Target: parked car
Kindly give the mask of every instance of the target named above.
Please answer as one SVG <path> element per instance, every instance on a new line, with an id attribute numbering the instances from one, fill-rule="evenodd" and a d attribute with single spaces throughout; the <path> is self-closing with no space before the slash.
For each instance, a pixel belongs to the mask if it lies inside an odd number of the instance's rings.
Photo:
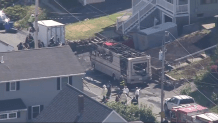
<path id="1" fill-rule="evenodd" d="M 185 95 L 180 95 L 176 96 L 173 96 L 175 97 L 165 99 L 164 104 L 164 110 L 167 111 L 171 110 L 172 108 L 178 106 L 182 105 L 187 104 L 195 103 L 195 101 L 192 97 Z"/>

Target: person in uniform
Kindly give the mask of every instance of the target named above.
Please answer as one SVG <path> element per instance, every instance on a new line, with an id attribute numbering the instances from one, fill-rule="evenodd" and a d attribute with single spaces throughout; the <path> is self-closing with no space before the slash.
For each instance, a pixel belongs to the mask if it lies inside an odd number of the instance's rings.
<path id="1" fill-rule="evenodd" d="M 107 90 L 106 85 L 103 85 L 102 95 L 103 97 L 102 102 L 106 103 L 104 102 L 106 102 L 106 98 Z"/>
<path id="2" fill-rule="evenodd" d="M 110 82 L 110 80 L 107 85 L 107 91 L 108 89 L 107 94 L 107 99 L 110 99 L 111 97 L 111 90 L 112 86 Z"/>

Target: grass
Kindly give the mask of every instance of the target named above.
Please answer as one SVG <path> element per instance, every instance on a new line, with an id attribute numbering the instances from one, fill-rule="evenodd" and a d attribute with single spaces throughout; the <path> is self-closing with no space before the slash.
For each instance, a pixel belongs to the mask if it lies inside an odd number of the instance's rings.
<path id="1" fill-rule="evenodd" d="M 189 95 L 195 99 L 196 103 L 206 107 L 210 107 L 209 102 L 208 104 L 208 99 L 201 94 L 197 91 L 193 91 L 195 92 L 191 92 Z M 211 96 L 206 96 L 209 97 Z"/>
<path id="2" fill-rule="evenodd" d="M 177 70 L 173 70 L 167 74 L 176 79 L 184 78 L 184 77 L 188 79 L 195 79 L 195 76 L 202 75 L 207 72 L 207 68 L 209 65 L 211 61 L 211 59 L 209 57 L 205 59 L 204 60 L 195 62 L 188 65 L 181 69 Z M 204 69 L 200 69 L 202 68 L 201 66 L 202 64 L 204 66 Z M 201 64 L 201 65 L 200 64 L 199 66 L 199 62 Z"/>
<path id="3" fill-rule="evenodd" d="M 95 34 L 104 31 L 106 27 L 107 28 L 114 31 L 115 27 L 115 23 L 117 18 L 118 17 L 123 15 L 119 13 L 117 13 L 113 14 L 108 16 L 109 17 L 105 16 L 101 17 L 84 21 L 71 24 L 67 25 L 66 26 L 66 39 L 68 40 L 72 40 L 87 39 L 95 36 Z"/>
<path id="4" fill-rule="evenodd" d="M 211 112 L 218 113 L 218 105 L 210 109 Z"/>

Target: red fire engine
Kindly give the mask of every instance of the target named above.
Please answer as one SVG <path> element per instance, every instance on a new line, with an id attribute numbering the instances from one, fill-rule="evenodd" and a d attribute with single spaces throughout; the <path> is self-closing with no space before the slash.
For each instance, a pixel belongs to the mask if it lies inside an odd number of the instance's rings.
<path id="1" fill-rule="evenodd" d="M 187 105 L 176 106 L 178 107 L 173 107 L 170 113 L 170 116 L 171 122 L 182 122 L 193 123 L 195 121 L 195 117 L 200 114 L 203 114 L 209 112 L 208 108 L 202 106 L 197 104 L 185 104 Z"/>

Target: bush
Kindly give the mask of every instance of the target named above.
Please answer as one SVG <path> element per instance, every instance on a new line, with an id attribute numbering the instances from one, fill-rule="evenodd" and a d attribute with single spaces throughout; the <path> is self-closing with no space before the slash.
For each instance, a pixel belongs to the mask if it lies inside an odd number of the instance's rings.
<path id="1" fill-rule="evenodd" d="M 156 118 L 153 114 L 151 108 L 147 108 L 147 106 L 143 106 L 141 105 L 140 109 L 138 106 L 130 105 L 132 106 L 126 105 L 124 105 L 118 102 L 119 103 L 114 102 L 110 102 L 106 104 L 108 105 L 107 106 L 114 110 L 118 113 L 125 119 L 128 121 L 135 121 L 152 122 L 156 122 Z"/>
<path id="2" fill-rule="evenodd" d="M 214 103 L 218 103 L 218 95 L 217 94 L 213 92 L 211 96 L 211 98 Z"/>
<path id="3" fill-rule="evenodd" d="M 32 13 L 35 13 L 35 6 L 25 6 L 15 5 L 17 6 L 9 7 L 4 10 L 7 16 L 11 18 L 11 20 L 17 21 L 14 24 L 15 27 L 19 28 L 19 27 L 23 28 L 27 28 L 28 26 L 28 21 Z M 46 18 L 47 14 L 48 13 L 44 10 L 40 8 L 39 9 L 39 18 L 37 19 L 41 20 Z"/>
<path id="4" fill-rule="evenodd" d="M 183 95 L 189 95 L 191 92 L 191 86 L 187 86 L 182 90 L 181 89 L 180 94 Z"/>
<path id="5" fill-rule="evenodd" d="M 11 20 L 16 21 L 22 19 L 24 16 L 25 18 L 26 13 L 27 15 L 27 10 L 26 12 L 27 8 L 26 7 L 18 5 L 15 6 L 6 8 L 4 11 L 6 14 L 10 19 Z"/>
<path id="6" fill-rule="evenodd" d="M 214 107 L 210 110 L 213 111 L 211 112 L 218 113 L 218 105 Z"/>

